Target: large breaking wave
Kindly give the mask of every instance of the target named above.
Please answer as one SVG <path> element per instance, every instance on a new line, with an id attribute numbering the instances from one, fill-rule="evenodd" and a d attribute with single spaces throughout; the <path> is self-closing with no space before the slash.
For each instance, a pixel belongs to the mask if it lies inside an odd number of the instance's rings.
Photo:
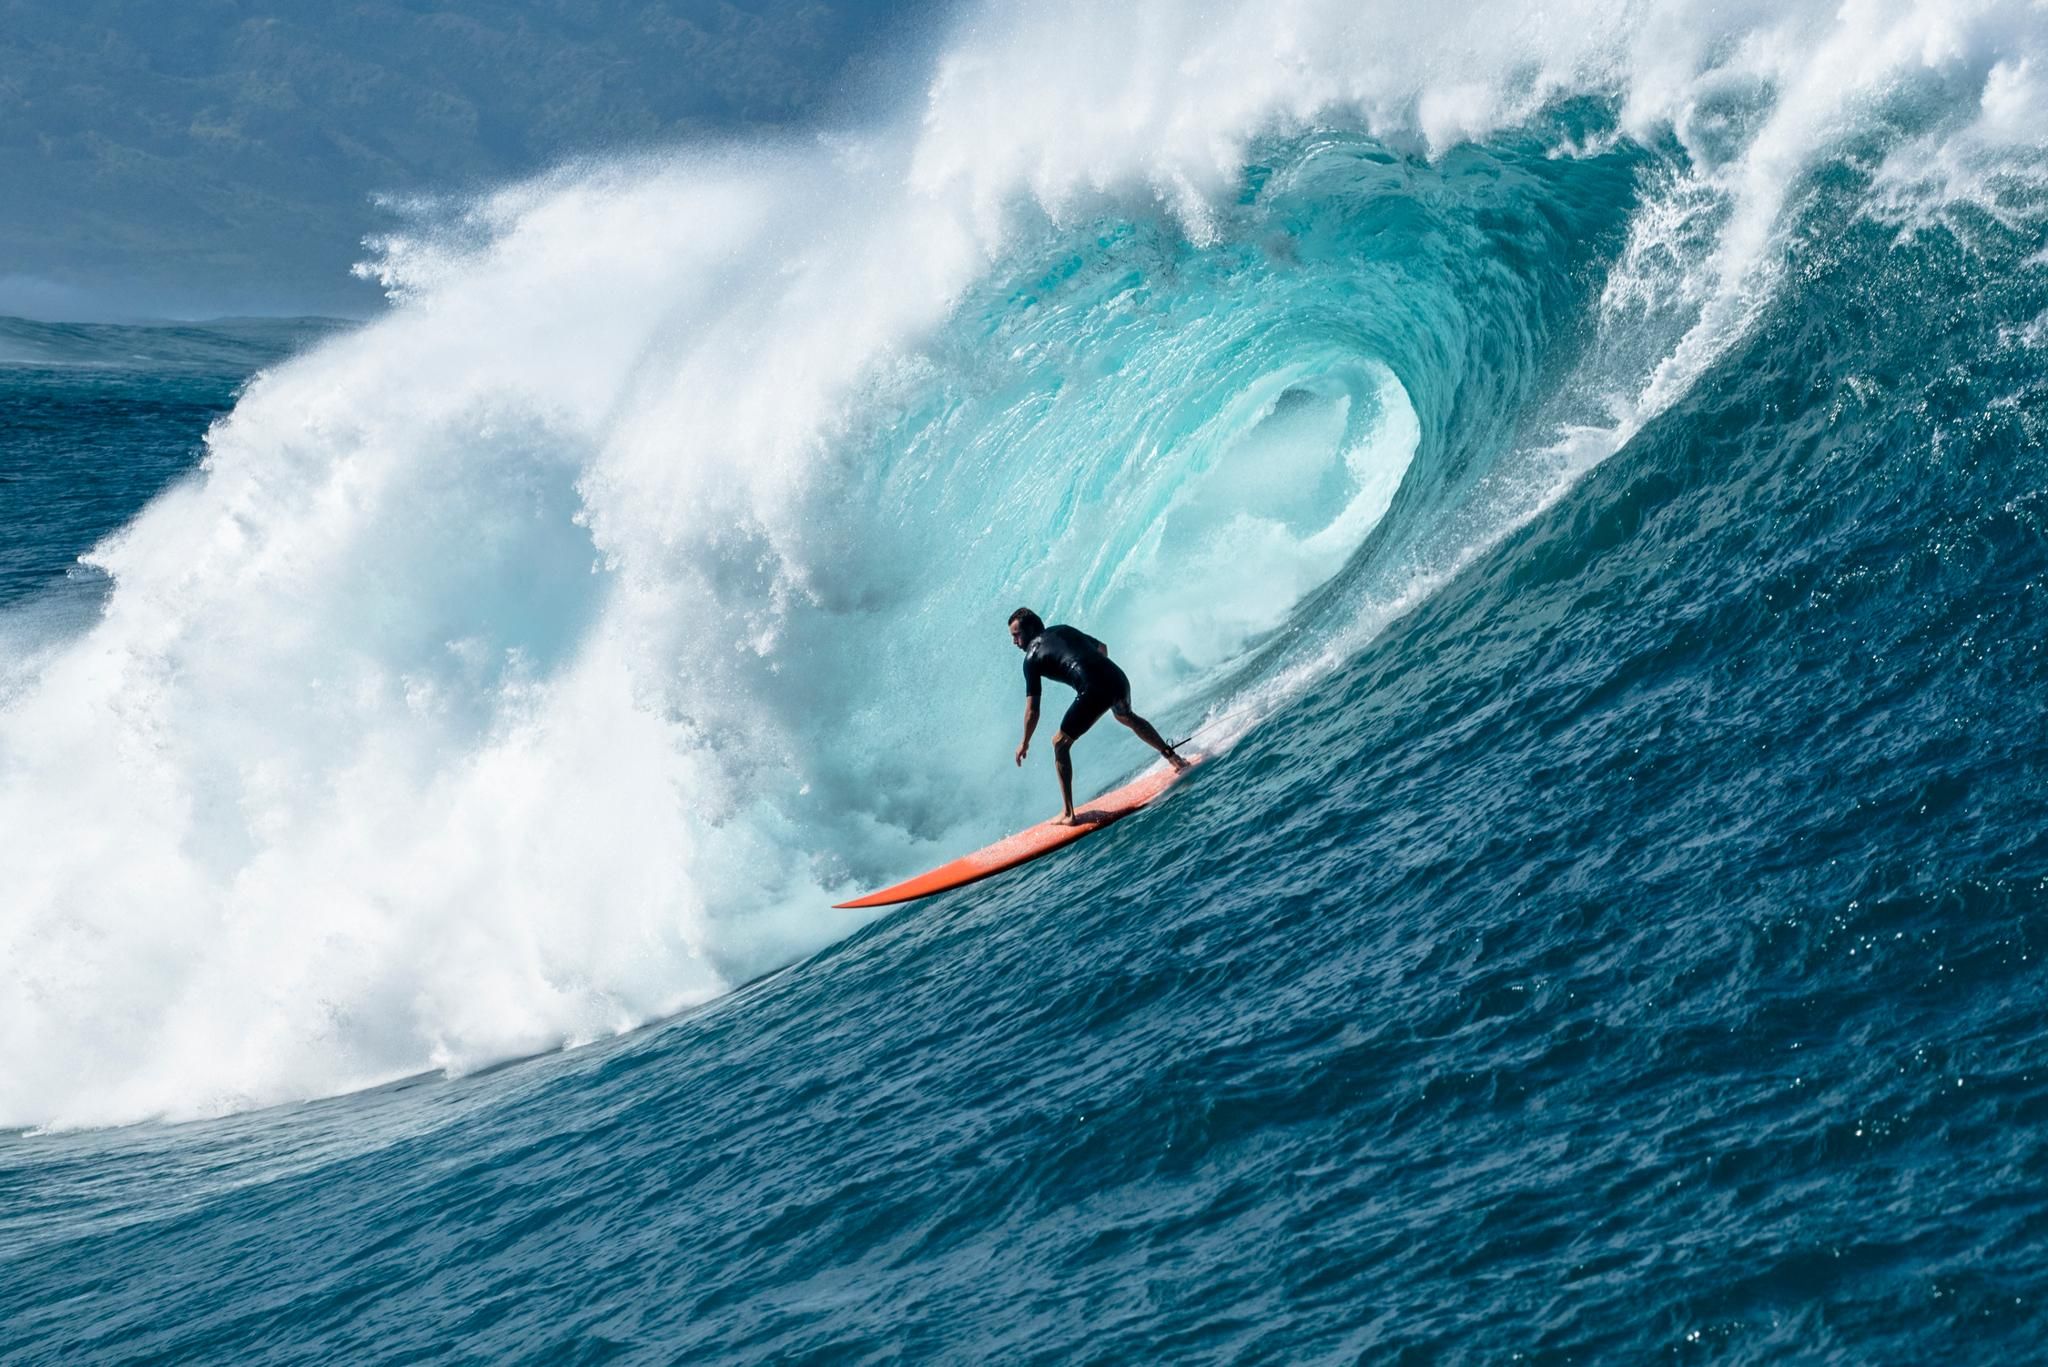
<path id="1" fill-rule="evenodd" d="M 1785 247 L 1828 193 L 1908 231 L 1959 206 L 2024 219 L 2043 138 L 2043 11 L 2029 5 L 1507 6 L 1431 16 L 1301 5 L 1057 7 L 963 21 L 911 118 L 872 130 L 563 170 L 387 240 L 372 267 L 400 303 L 390 317 L 263 376 L 211 435 L 205 467 L 93 555 L 115 584 L 97 623 L 8 672 L 0 730 L 1 1039 L 0 1124 L 82 1124 L 214 1112 L 483 1063 L 633 1027 L 821 947 L 855 925 L 830 900 L 1043 813 L 1049 778 L 1009 769 L 1020 690 L 1001 621 L 1020 602 L 1111 640 L 1149 714 L 1226 740 L 1298 693 L 1623 444 L 1796 289 Z M 1138 760 L 1106 739 L 1080 751 L 1084 785 Z"/>

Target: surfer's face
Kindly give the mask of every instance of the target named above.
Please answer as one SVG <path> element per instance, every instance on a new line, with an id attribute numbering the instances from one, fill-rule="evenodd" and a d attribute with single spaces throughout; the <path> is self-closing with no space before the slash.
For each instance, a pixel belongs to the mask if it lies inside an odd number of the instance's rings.
<path id="1" fill-rule="evenodd" d="M 1018 649 L 1023 650 L 1027 648 L 1027 644 L 1024 638 L 1022 624 L 1012 621 L 1009 625 L 1010 637 L 1013 643 Z"/>

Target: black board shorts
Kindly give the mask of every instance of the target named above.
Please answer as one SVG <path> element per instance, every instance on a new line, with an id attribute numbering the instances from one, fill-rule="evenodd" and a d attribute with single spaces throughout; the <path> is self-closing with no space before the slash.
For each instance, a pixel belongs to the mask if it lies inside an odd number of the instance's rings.
<path id="1" fill-rule="evenodd" d="M 1080 693 L 1064 715 L 1058 730 L 1071 740 L 1082 736 L 1106 713 L 1113 711 L 1120 717 L 1129 715 L 1131 710 L 1129 681 L 1120 669 L 1110 663 L 1107 671 L 1085 691 Z"/>

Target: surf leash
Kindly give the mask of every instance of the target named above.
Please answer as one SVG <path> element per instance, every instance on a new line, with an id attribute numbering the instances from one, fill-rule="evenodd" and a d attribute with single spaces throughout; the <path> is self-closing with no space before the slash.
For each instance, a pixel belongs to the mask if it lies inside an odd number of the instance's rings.
<path id="1" fill-rule="evenodd" d="M 1252 704 L 1246 704 L 1213 717 L 1198 726 L 1180 741 L 1172 743 L 1171 748 L 1177 752 L 1183 746 L 1202 734 L 1214 728 L 1230 718 L 1251 712 Z"/>

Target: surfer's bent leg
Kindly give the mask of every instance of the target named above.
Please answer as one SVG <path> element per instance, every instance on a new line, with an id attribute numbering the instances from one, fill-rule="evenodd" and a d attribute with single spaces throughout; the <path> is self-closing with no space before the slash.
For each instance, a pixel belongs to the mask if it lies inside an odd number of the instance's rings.
<path id="1" fill-rule="evenodd" d="M 1127 698 L 1111 710 L 1116 719 L 1134 732 L 1139 738 L 1172 763 L 1176 770 L 1185 768 L 1187 764 L 1163 738 L 1149 721 L 1134 713 Z"/>
<path id="2" fill-rule="evenodd" d="M 1056 771 L 1061 791 L 1064 817 L 1070 820 L 1074 815 L 1072 792 L 1072 768 L 1070 753 L 1073 739 L 1062 730 L 1053 739 L 1053 751 Z"/>

